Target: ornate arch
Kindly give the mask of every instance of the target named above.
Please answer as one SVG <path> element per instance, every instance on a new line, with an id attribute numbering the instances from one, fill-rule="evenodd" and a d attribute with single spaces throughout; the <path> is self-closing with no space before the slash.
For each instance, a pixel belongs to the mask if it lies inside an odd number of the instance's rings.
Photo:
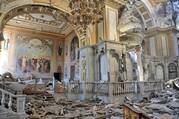
<path id="1" fill-rule="evenodd" d="M 49 0 L 31 0 L 33 1 L 29 0 L 28 1 L 26 0 L 9 0 L 11 1 L 7 1 L 4 3 L 1 3 L 0 10 L 4 12 L 1 12 L 0 15 L 0 27 L 1 39 L 3 40 L 4 38 L 2 34 L 3 34 L 2 31 L 3 33 L 4 26 L 7 22 L 9 20 L 15 16 L 19 15 L 17 14 L 21 14 L 27 12 L 28 12 L 28 8 L 25 7 L 32 6 L 38 6 L 45 7 L 53 9 L 57 11 L 60 11 L 62 13 L 69 13 L 69 10 L 67 4 L 68 6 L 67 2 L 69 1 L 65 0 L 59 0 L 56 4 L 52 2 L 52 4 L 49 3 Z M 79 41 L 83 40 L 85 39 L 85 35 L 84 32 L 81 31 L 81 27 L 75 27 L 74 30 L 77 35 L 79 39 Z M 21 11 L 20 13 L 16 13 L 17 11 Z M 1 7 L 2 5 L 3 4 L 4 7 Z M 81 45 L 81 42 L 80 43 Z"/>
<path id="2" fill-rule="evenodd" d="M 155 25 L 155 19 L 152 6 L 151 5 L 149 1 L 147 0 L 142 0 L 140 1 L 136 1 L 133 3 L 127 3 L 126 5 L 126 9 L 124 9 L 122 15 L 118 17 L 120 18 L 118 19 L 122 19 L 120 20 L 119 21 L 118 30 L 122 28 L 120 27 L 126 27 L 126 26 L 130 28 L 131 27 L 133 28 L 126 32 L 136 32 L 134 33 L 147 30 L 154 27 Z"/>
<path id="3" fill-rule="evenodd" d="M 8 21 L 16 16 L 25 14 L 26 13 L 43 13 L 51 16 L 52 15 L 57 18 L 57 17 L 61 17 L 60 18 L 65 20 L 65 18 L 62 11 L 58 9 L 52 7 L 52 8 L 48 6 L 40 5 L 33 5 L 29 4 L 31 5 L 25 5 L 14 8 L 9 11 L 6 14 L 5 13 L 1 22 L 2 28 L 4 28 L 4 26 Z"/>
<path id="4" fill-rule="evenodd" d="M 116 60 L 118 69 L 116 73 L 117 73 L 117 76 L 114 78 L 118 78 L 114 80 L 117 81 L 119 81 L 117 82 L 124 81 L 125 80 L 123 76 L 123 72 L 122 63 L 122 57 L 120 57 L 118 53 L 113 49 L 112 49 L 108 52 L 110 52 L 111 57 L 115 59 Z"/>
<path id="5" fill-rule="evenodd" d="M 137 7 L 137 11 L 138 11 L 142 18 L 146 28 L 151 28 L 155 26 L 155 18 L 153 8 L 150 2 L 150 0 L 141 0 L 141 6 Z"/>
<path id="6" fill-rule="evenodd" d="M 67 13 L 69 12 L 68 4 L 68 0 L 62 0 L 54 1 L 52 0 L 52 2 L 50 5 L 49 0 L 5 0 L 5 2 L 3 3 L 1 3 L 0 9 L 2 12 L 0 14 L 0 31 L 2 31 L 4 26 L 3 27 L 4 21 L 5 16 L 6 18 L 8 11 L 9 13 L 12 9 L 16 9 L 16 8 L 28 5 L 40 5 L 44 6 L 49 7 L 49 6 Z M 136 5 L 136 9 L 141 16 L 144 22 L 145 27 L 147 28 L 151 27 L 155 25 L 152 6 L 148 0 L 142 0 Z M 76 28 L 74 28 L 74 29 L 76 33 L 79 38 L 80 42 L 85 40 L 85 33 L 81 32 L 80 28 L 78 27 Z M 117 4 L 121 4 L 120 2 Z M 124 5 L 124 2 L 123 3 Z"/>

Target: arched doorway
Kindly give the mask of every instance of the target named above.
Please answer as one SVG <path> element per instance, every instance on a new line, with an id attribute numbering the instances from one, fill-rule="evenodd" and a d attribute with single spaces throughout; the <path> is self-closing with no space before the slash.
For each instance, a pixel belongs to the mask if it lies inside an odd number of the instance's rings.
<path id="1" fill-rule="evenodd" d="M 164 72 L 163 65 L 160 65 L 160 64 L 156 66 L 156 80 L 164 80 Z"/>
<path id="2" fill-rule="evenodd" d="M 111 69 L 111 80 L 116 81 L 114 82 L 118 82 L 119 74 L 119 65 L 118 60 L 120 60 L 116 58 L 118 57 L 112 57 L 111 60 L 111 66 L 112 64 Z"/>
<path id="3" fill-rule="evenodd" d="M 169 79 L 173 79 L 177 78 L 177 67 L 175 63 L 170 63 L 168 66 L 168 75 Z"/>
<path id="4" fill-rule="evenodd" d="M 122 59 L 120 59 L 120 57 L 116 52 L 115 50 L 110 50 L 111 57 L 110 58 L 110 82 L 123 82 L 124 79 L 122 69 Z"/>

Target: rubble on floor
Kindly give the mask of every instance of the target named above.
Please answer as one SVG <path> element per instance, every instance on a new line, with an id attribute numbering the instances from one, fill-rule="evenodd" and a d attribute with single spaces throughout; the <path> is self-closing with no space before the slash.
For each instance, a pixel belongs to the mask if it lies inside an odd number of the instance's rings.
<path id="1" fill-rule="evenodd" d="M 46 86 L 42 84 L 28 84 L 23 90 L 23 94 L 31 95 L 35 94 L 33 95 L 38 94 L 42 94 L 46 92 Z"/>
<path id="2" fill-rule="evenodd" d="M 122 119 L 122 106 L 121 106 L 117 104 L 105 104 L 102 102 L 98 102 L 94 100 L 82 101 L 84 102 L 78 101 L 70 101 L 63 99 L 57 101 L 59 102 L 57 102 L 53 99 L 47 101 L 42 99 L 43 96 L 38 96 L 40 97 L 32 97 L 29 101 L 26 106 L 26 112 L 29 116 L 28 119 L 104 119 L 102 118 L 109 119 Z"/>
<path id="3" fill-rule="evenodd" d="M 26 106 L 26 112 L 28 115 L 28 119 L 122 119 L 124 116 L 124 119 L 138 119 L 142 113 L 143 119 L 179 119 L 179 79 L 175 79 L 167 82 L 165 87 L 171 87 L 159 92 L 152 92 L 148 95 L 144 97 L 139 94 L 137 94 L 132 98 L 125 97 L 125 103 L 122 107 L 117 101 L 116 104 L 108 104 L 103 102 L 96 99 L 95 100 L 75 101 L 70 101 L 66 98 L 62 96 L 57 95 L 58 99 L 47 91 L 50 86 L 51 85 L 43 84 L 40 79 L 40 83 L 23 85 L 25 84 L 17 84 L 17 82 L 5 83 L 5 85 L 14 90 L 18 92 L 22 92 L 27 95 Z M 55 92 L 61 94 L 65 93 L 66 87 L 58 83 L 55 87 Z M 5 78 L 14 79 L 11 74 L 6 73 L 1 77 Z M 136 114 L 134 116 L 131 114 Z M 134 117 L 136 118 L 129 118 Z"/>
<path id="4" fill-rule="evenodd" d="M 2 77 L 1 75 L 0 78 L 2 81 L 11 82 L 16 82 L 17 80 L 17 79 L 13 77 L 11 73 L 7 72 L 6 71 L 3 75 L 2 73 Z"/>
<path id="5" fill-rule="evenodd" d="M 134 112 L 141 111 L 139 112 L 145 114 L 151 118 L 149 119 L 179 119 L 179 92 L 178 90 L 170 89 L 166 89 L 168 90 L 164 90 L 161 92 L 153 92 L 147 97 L 143 98 L 143 100 L 137 101 L 133 99 L 128 99 L 127 97 L 126 104 L 127 104 L 134 109 Z M 126 115 L 128 114 L 123 114 Z"/>

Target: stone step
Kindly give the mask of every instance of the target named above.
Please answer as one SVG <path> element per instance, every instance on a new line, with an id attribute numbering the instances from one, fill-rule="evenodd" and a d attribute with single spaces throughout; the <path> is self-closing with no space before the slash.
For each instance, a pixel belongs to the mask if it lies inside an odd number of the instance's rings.
<path id="1" fill-rule="evenodd" d="M 1 113 L 0 115 L 0 119 L 18 119 L 17 115 L 12 114 L 8 113 Z"/>
<path id="2" fill-rule="evenodd" d="M 0 119 L 18 119 L 18 116 L 16 114 L 12 113 L 7 110 L 2 108 L 1 106 L 0 109 Z"/>

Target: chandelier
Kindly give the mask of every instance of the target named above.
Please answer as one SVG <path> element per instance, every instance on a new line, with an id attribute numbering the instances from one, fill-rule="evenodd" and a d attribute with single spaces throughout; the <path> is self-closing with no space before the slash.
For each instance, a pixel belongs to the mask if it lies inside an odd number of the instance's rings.
<path id="1" fill-rule="evenodd" d="M 69 2 L 69 8 L 71 9 L 70 13 L 72 14 L 68 14 L 67 21 L 68 21 L 72 24 L 76 26 L 81 26 L 86 32 L 86 30 L 88 26 L 88 25 L 98 23 L 102 20 L 103 20 L 103 13 L 105 4 L 104 3 L 105 0 L 68 0 Z"/>

